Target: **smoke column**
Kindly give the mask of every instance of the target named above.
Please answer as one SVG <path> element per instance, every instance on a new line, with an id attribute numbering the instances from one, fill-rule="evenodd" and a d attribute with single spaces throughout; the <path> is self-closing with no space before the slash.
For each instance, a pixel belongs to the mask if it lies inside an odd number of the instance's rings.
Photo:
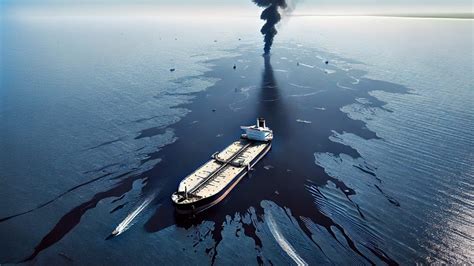
<path id="1" fill-rule="evenodd" d="M 260 17 L 261 19 L 267 21 L 261 29 L 261 32 L 264 36 L 264 40 L 265 44 L 264 49 L 264 53 L 267 54 L 269 53 L 273 42 L 274 37 L 277 33 L 275 26 L 281 19 L 281 16 L 278 11 L 278 7 L 283 9 L 287 8 L 287 4 L 285 0 L 253 0 L 254 3 L 260 7 L 264 7 L 265 8 Z"/>

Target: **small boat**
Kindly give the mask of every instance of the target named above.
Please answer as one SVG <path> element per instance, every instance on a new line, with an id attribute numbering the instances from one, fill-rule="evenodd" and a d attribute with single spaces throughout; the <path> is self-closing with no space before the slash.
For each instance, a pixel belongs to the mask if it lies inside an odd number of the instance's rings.
<path id="1" fill-rule="evenodd" d="M 203 211 L 215 205 L 225 198 L 227 195 L 252 168 L 252 167 L 266 155 L 270 149 L 273 136 L 272 130 L 267 127 L 263 118 L 257 118 L 257 125 L 241 127 L 245 132 L 238 141 L 235 141 L 221 152 L 214 153 L 209 161 L 181 181 L 178 187 L 178 191 L 173 193 L 171 198 L 178 214 L 195 214 Z"/>

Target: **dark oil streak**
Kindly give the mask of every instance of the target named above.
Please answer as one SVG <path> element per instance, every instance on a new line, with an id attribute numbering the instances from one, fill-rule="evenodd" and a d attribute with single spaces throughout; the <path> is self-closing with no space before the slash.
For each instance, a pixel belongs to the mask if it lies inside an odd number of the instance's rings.
<path id="1" fill-rule="evenodd" d="M 355 165 L 352 166 L 358 169 L 363 172 L 375 177 L 377 177 L 376 174 L 370 171 L 366 170 L 359 166 Z"/>
<path id="2" fill-rule="evenodd" d="M 354 242 L 342 227 L 323 214 L 316 208 L 306 208 L 301 205 L 313 201 L 303 186 L 291 186 L 275 183 L 266 183 L 262 188 L 262 181 L 266 178 L 286 177 L 293 184 L 297 184 L 305 176 L 313 176 L 309 180 L 317 186 L 325 186 L 329 180 L 350 200 L 350 196 L 356 194 L 355 190 L 349 187 L 342 181 L 327 175 L 323 168 L 314 164 L 314 152 L 331 152 L 335 154 L 345 153 L 353 157 L 362 157 L 355 149 L 342 144 L 327 141 L 333 130 L 352 132 L 366 139 L 378 139 L 377 135 L 366 127 L 364 122 L 350 119 L 339 107 L 355 102 L 355 98 L 362 97 L 370 98 L 368 91 L 383 88 L 388 91 L 405 91 L 399 86 L 376 81 L 361 79 L 353 95 L 343 94 L 336 89 L 328 91 L 336 101 L 336 107 L 324 102 L 318 105 L 326 108 L 325 115 L 332 117 L 325 120 L 328 128 L 325 135 L 317 137 L 322 145 L 310 141 L 302 142 L 298 138 L 306 139 L 298 132 L 313 133 L 306 130 L 317 130 L 313 125 L 291 125 L 297 117 L 290 117 L 291 112 L 297 115 L 298 111 L 287 105 L 288 100 L 280 94 L 285 92 L 279 88 L 272 70 L 269 56 L 265 57 L 260 89 L 255 96 L 247 97 L 246 104 L 250 105 L 253 99 L 257 98 L 255 111 L 252 106 L 237 110 L 242 113 L 249 109 L 251 114 L 241 113 L 229 113 L 227 99 L 232 92 L 224 89 L 239 84 L 238 72 L 235 77 L 217 68 L 213 70 L 211 77 L 226 77 L 204 92 L 198 93 L 194 101 L 185 105 L 191 112 L 173 127 L 178 140 L 171 145 L 165 147 L 152 156 L 163 158 L 162 162 L 149 172 L 157 181 L 167 177 L 175 177 L 175 186 L 185 176 L 201 165 L 210 154 L 231 141 L 234 128 L 226 134 L 222 130 L 229 127 L 233 124 L 237 125 L 246 124 L 257 116 L 265 117 L 275 132 L 274 148 L 263 160 L 262 165 L 267 161 L 278 167 L 266 172 L 258 168 L 249 176 L 243 179 L 239 185 L 227 196 L 226 200 L 203 213 L 191 218 L 185 218 L 175 215 L 171 205 L 160 208 L 160 214 L 157 210 L 144 225 L 147 232 L 156 232 L 172 224 L 186 228 L 192 225 L 198 225 L 203 221 L 215 221 L 215 228 L 213 234 L 215 245 L 211 263 L 215 263 L 217 247 L 222 240 L 221 229 L 227 215 L 245 212 L 251 206 L 258 206 L 261 200 L 271 200 L 279 206 L 287 206 L 295 217 L 307 217 L 314 222 L 326 228 L 335 240 L 339 242 L 330 228 L 334 226 L 340 230 L 352 251 L 374 265 L 356 246 Z M 224 134 L 224 137 L 213 140 L 208 135 L 216 130 Z M 263 212 L 262 208 L 257 208 L 256 217 L 262 222 Z M 170 195 L 175 188 L 167 188 L 162 193 Z M 279 156 L 283 151 L 290 154 L 290 159 Z M 229 61 L 234 59 L 223 59 L 222 65 L 232 64 Z M 156 185 L 152 180 L 147 184 L 151 188 Z M 203 139 L 197 143 L 194 136 L 199 136 Z M 200 123 L 190 128 L 194 121 L 200 121 Z M 249 72 L 246 79 L 252 82 Z M 280 99 L 277 101 L 268 101 L 268 99 Z M 311 237 L 310 232 L 305 230 L 306 234 Z M 280 164 L 284 169 L 277 169 Z M 275 191 L 280 191 L 276 197 Z M 293 195 L 298 195 L 297 201 Z M 294 155 L 301 159 L 292 158 Z M 285 171 L 292 168 L 291 172 Z"/>
<path id="3" fill-rule="evenodd" d="M 314 152 L 322 152 L 345 153 L 357 158 L 361 156 L 355 149 L 325 140 L 331 135 L 331 128 L 339 131 L 354 132 L 364 138 L 377 138 L 376 134 L 366 128 L 363 122 L 349 119 L 340 111 L 340 107 L 350 103 L 352 98 L 366 96 L 367 91 L 383 88 L 388 91 L 404 90 L 384 82 L 370 81 L 362 79 L 355 88 L 361 91 L 356 95 L 341 95 L 336 90 L 330 91 L 337 104 L 331 105 L 320 105 L 326 108 L 326 114 L 334 117 L 324 120 L 327 131 L 318 130 L 314 125 L 291 125 L 294 121 L 291 113 L 299 115 L 299 111 L 295 111 L 293 106 L 288 106 L 281 94 L 284 90 L 280 89 L 273 74 L 269 56 L 264 61 L 260 92 L 257 96 L 257 108 L 249 113 L 241 114 L 229 113 L 227 99 L 223 88 L 230 84 L 234 86 L 240 82 L 237 78 L 222 72 L 218 69 L 213 70 L 212 76 L 229 78 L 228 83 L 222 82 L 202 93 L 195 93 L 199 97 L 193 102 L 182 105 L 194 111 L 173 126 L 179 139 L 155 153 L 151 153 L 150 157 L 161 157 L 162 162 L 146 173 L 123 180 L 113 189 L 96 194 L 92 199 L 76 207 L 62 217 L 56 225 L 42 240 L 36 247 L 34 252 L 25 261 L 31 260 L 43 250 L 58 242 L 76 226 L 87 210 L 95 207 L 100 200 L 110 197 L 121 197 L 130 190 L 134 180 L 152 176 L 144 188 L 145 192 L 154 190 L 158 187 L 163 188 L 162 204 L 148 220 L 145 224 L 145 231 L 152 233 L 174 224 L 180 227 L 188 228 L 192 225 L 197 225 L 205 221 L 215 221 L 215 227 L 212 234 L 215 243 L 212 261 L 214 265 L 217 254 L 217 247 L 222 240 L 222 228 L 226 215 L 245 211 L 251 206 L 256 206 L 255 214 L 258 220 L 263 223 L 263 210 L 258 206 L 261 200 L 270 199 L 279 206 L 288 206 L 295 217 L 307 217 L 315 223 L 325 227 L 335 240 L 339 242 L 330 228 L 334 226 L 339 229 L 353 251 L 371 263 L 358 249 L 342 227 L 316 209 L 300 206 L 313 200 L 304 188 L 302 176 L 307 175 L 314 177 L 310 180 L 317 186 L 325 186 L 329 180 L 348 197 L 355 194 L 354 190 L 338 179 L 328 176 L 321 167 L 314 165 Z M 255 170 L 254 177 L 246 177 L 228 196 L 226 201 L 195 217 L 183 218 L 176 215 L 168 196 L 173 192 L 181 179 L 202 164 L 209 156 L 209 150 L 216 151 L 234 140 L 235 127 L 224 133 L 224 137 L 217 139 L 206 137 L 199 141 L 195 140 L 194 136 L 205 136 L 214 130 L 247 123 L 262 114 L 271 121 L 270 125 L 278 135 L 274 146 L 275 152 L 271 151 L 264 160 L 275 165 L 284 165 L 284 169 L 275 169 L 275 177 L 289 176 L 286 169 L 292 169 L 298 178 L 292 181 L 293 186 L 285 186 L 281 183 L 275 182 L 262 186 L 264 178 L 273 178 L 260 169 Z M 305 133 L 325 133 L 317 137 L 318 143 L 307 141 L 294 142 L 298 149 L 284 140 L 302 137 L 298 134 L 300 129 Z M 289 162 L 296 165 L 286 165 L 280 158 L 281 150 L 289 151 L 290 156 L 298 155 L 299 161 L 294 158 Z M 205 96 L 212 91 L 221 98 L 217 99 Z M 196 120 L 201 121 L 192 131 L 189 127 Z M 138 136 L 152 135 L 157 132 L 148 131 Z M 310 239 L 310 231 L 303 229 Z M 279 190 L 279 196 L 275 196 L 275 190 Z M 277 101 L 266 101 L 269 99 L 280 99 Z"/>
<path id="4" fill-rule="evenodd" d="M 363 244 L 361 245 L 365 246 L 368 249 L 376 256 L 388 265 L 394 265 L 392 266 L 399 265 L 396 261 L 391 258 L 383 251 L 376 247 L 373 248 L 367 245 Z"/>
<path id="5" fill-rule="evenodd" d="M 55 226 L 40 242 L 34 249 L 34 252 L 30 256 L 19 262 L 25 262 L 30 261 L 36 257 L 40 252 L 58 242 L 75 227 L 78 225 L 83 215 L 89 210 L 96 207 L 96 206 L 101 200 L 112 197 L 117 197 L 132 189 L 132 184 L 138 178 L 134 176 L 131 176 L 118 184 L 113 188 L 109 190 L 95 194 L 90 200 L 72 209 L 61 218 Z"/>
<path id="6" fill-rule="evenodd" d="M 41 204 L 34 208 L 20 213 L 9 216 L 8 217 L 0 218 L 0 223 L 11 219 L 16 217 L 30 213 L 34 211 L 42 208 L 52 203 L 67 194 L 79 188 L 92 183 L 110 175 L 112 174 L 108 173 L 103 175 L 73 187 L 64 192 L 60 194 L 54 198 L 46 202 Z"/>
<path id="7" fill-rule="evenodd" d="M 311 236 L 312 234 L 305 224 L 303 220 L 302 220 L 300 216 L 298 220 L 296 217 L 298 224 L 301 229 L 309 239 L 310 241 L 316 245 L 316 246 L 321 252 L 328 260 L 329 261 L 331 261 L 329 257 L 327 255 L 323 250 L 321 246 L 315 241 L 314 240 Z"/>
<path id="8" fill-rule="evenodd" d="M 125 207 L 128 203 L 128 202 L 121 204 L 116 207 L 110 211 L 111 214 Z"/>
<path id="9" fill-rule="evenodd" d="M 139 134 L 135 139 L 141 139 L 147 137 L 152 137 L 158 135 L 164 134 L 166 130 L 166 128 L 160 127 L 153 127 L 151 128 L 145 129 L 140 131 Z"/>
<path id="10" fill-rule="evenodd" d="M 106 165 L 97 169 L 95 169 L 83 172 L 83 174 L 87 174 L 99 172 L 104 170 L 110 167 L 120 165 L 120 163 L 111 163 L 113 164 Z"/>
<path id="11" fill-rule="evenodd" d="M 119 197 L 113 200 L 111 203 L 116 203 L 118 201 L 122 200 L 125 196 L 125 194 L 124 194 Z"/>
<path id="12" fill-rule="evenodd" d="M 117 139 L 109 141 L 107 141 L 98 145 L 85 149 L 87 150 L 85 151 L 90 150 L 102 147 L 107 145 L 112 144 L 116 142 L 118 142 L 122 140 L 122 138 L 117 138 Z"/>
<path id="13" fill-rule="evenodd" d="M 349 246 L 353 251 L 373 265 L 375 265 L 375 263 L 368 258 L 360 251 L 359 251 L 355 245 L 354 241 L 348 236 L 343 227 L 338 224 L 334 223 L 334 226 L 339 229 Z M 343 244 L 339 242 L 334 234 L 333 235 L 333 236 L 337 242 L 338 241 L 341 245 Z"/>
<path id="14" fill-rule="evenodd" d="M 385 193 L 379 186 L 375 184 L 376 185 L 374 185 L 381 194 L 392 204 L 398 207 L 400 207 L 400 203 L 397 200 L 390 196 Z"/>

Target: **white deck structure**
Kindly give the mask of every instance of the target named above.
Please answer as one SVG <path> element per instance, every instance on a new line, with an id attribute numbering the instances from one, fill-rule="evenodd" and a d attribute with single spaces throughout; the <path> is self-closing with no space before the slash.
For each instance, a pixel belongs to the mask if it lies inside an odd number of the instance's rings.
<path id="1" fill-rule="evenodd" d="M 224 198 L 233 188 L 264 155 L 270 150 L 273 137 L 273 131 L 266 126 L 264 118 L 257 118 L 257 125 L 246 127 L 240 127 L 247 133 L 242 135 L 242 139 L 234 142 L 221 152 L 212 155 L 212 159 L 182 180 L 178 187 L 178 191 L 172 194 L 171 198 L 175 205 L 178 212 L 185 213 L 196 213 L 204 210 L 216 204 Z"/>
<path id="2" fill-rule="evenodd" d="M 222 191 L 237 176 L 243 171 L 247 171 L 252 161 L 258 157 L 269 145 L 269 143 L 259 142 L 250 142 L 245 140 L 241 140 L 233 143 L 221 152 L 213 156 L 215 157 L 180 182 L 177 192 L 181 192 L 182 197 L 176 196 L 173 200 L 182 204 L 188 204 L 199 200 L 202 198 L 207 198 L 215 195 Z"/>

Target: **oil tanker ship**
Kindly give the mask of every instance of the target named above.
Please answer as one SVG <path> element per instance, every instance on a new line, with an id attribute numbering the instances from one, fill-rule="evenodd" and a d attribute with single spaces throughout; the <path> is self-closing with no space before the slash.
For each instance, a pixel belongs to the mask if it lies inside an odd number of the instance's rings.
<path id="1" fill-rule="evenodd" d="M 214 153 L 209 161 L 196 170 L 181 181 L 178 187 L 178 191 L 173 193 L 171 197 L 178 213 L 183 214 L 195 214 L 203 211 L 213 206 L 223 200 L 226 196 L 251 169 L 260 160 L 265 156 L 270 149 L 273 136 L 273 132 L 267 127 L 264 118 L 257 118 L 257 125 L 249 126 L 243 126 L 240 128 L 246 132 L 241 135 L 241 139 L 234 142 L 222 151 Z"/>

